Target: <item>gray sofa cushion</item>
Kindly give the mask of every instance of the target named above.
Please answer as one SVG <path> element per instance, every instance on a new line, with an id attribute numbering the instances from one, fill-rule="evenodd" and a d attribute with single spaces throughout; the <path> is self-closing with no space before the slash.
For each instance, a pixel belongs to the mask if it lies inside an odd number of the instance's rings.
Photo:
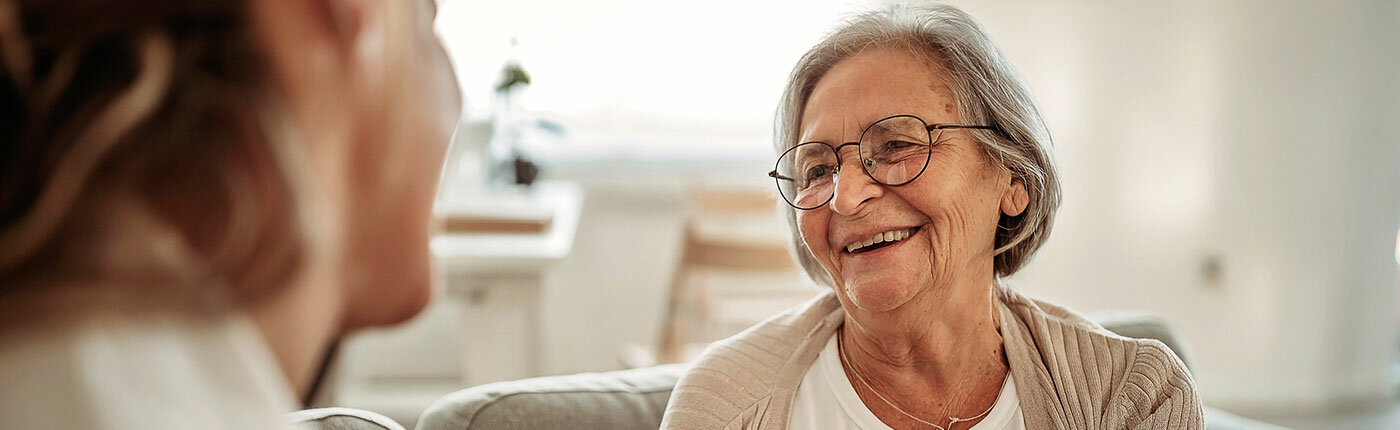
<path id="1" fill-rule="evenodd" d="M 666 365 L 638 369 L 535 378 L 481 385 L 456 392 L 440 399 L 427 408 L 418 422 L 417 429 L 428 430 L 499 429 L 655 429 L 659 427 L 661 418 L 673 387 L 685 368 L 681 365 Z"/>
<path id="2" fill-rule="evenodd" d="M 404 430 L 402 426 L 390 419 L 377 413 L 357 409 L 338 407 L 308 409 L 291 413 L 288 418 L 298 428 L 306 430 Z"/>

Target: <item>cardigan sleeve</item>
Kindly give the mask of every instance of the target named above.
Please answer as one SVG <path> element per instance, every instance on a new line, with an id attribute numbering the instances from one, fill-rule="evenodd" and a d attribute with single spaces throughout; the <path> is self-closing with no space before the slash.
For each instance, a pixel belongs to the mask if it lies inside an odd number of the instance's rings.
<path id="1" fill-rule="evenodd" d="M 1114 401 L 1106 427 L 1114 429 L 1198 430 L 1205 429 L 1202 405 L 1191 376 L 1177 356 L 1157 340 L 1142 340 L 1128 375 Z"/>

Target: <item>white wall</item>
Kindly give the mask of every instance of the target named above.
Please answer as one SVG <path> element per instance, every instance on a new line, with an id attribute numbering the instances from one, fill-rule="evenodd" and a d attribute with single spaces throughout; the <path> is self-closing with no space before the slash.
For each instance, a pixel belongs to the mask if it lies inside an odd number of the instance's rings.
<path id="1" fill-rule="evenodd" d="M 544 330 L 543 367 L 547 373 L 561 374 L 622 368 L 620 358 L 624 347 L 630 344 L 645 347 L 655 346 L 667 297 L 671 273 L 677 263 L 682 203 L 679 193 L 632 195 L 603 187 L 588 187 L 580 220 L 581 224 L 572 255 L 547 276 L 541 306 Z"/>
<path id="2" fill-rule="evenodd" d="M 1179 324 L 1193 351 L 1199 385 L 1208 401 L 1250 409 L 1274 405 L 1315 406 L 1346 399 L 1384 397 L 1388 391 L 1387 365 L 1396 355 L 1394 231 L 1400 223 L 1400 136 L 1393 128 L 1400 120 L 1400 86 L 1393 80 L 1400 72 L 1400 7 L 1394 3 L 1196 2 L 1165 3 L 969 4 L 1036 88 L 1057 138 L 1067 198 L 1052 240 L 1018 282 L 1025 289 L 1084 310 L 1139 308 L 1160 312 Z M 1224 270 L 1218 283 L 1203 279 L 1202 266 L 1214 257 Z"/>
<path id="3" fill-rule="evenodd" d="M 1022 290 L 1083 310 L 1144 309 L 1168 316 L 1186 336 L 1201 391 L 1209 403 L 1242 409 L 1320 407 L 1346 400 L 1385 398 L 1397 343 L 1396 232 L 1400 219 L 1400 2 L 1218 2 L 1198 0 L 1181 2 L 960 2 L 983 22 L 1036 90 L 1055 136 L 1066 198 L 1050 242 L 1015 282 Z M 725 162 L 726 152 L 696 150 L 719 161 L 696 163 L 668 156 L 651 163 L 643 147 L 629 159 L 552 160 L 548 176 L 584 181 L 588 192 L 575 252 L 551 277 L 545 291 L 546 369 L 558 373 L 616 368 L 618 350 L 626 343 L 654 344 L 679 237 L 684 183 L 704 177 L 760 183 L 768 164 L 747 153 Z M 1214 258 L 1221 263 L 1221 278 L 1211 282 L 1201 275 L 1204 261 Z M 647 171 L 675 173 L 680 180 L 658 183 Z"/>

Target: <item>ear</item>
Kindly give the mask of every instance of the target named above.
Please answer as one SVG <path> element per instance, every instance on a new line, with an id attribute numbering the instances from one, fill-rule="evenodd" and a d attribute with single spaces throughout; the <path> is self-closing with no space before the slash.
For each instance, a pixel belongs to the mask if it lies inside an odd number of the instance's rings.
<path id="1" fill-rule="evenodd" d="M 306 46 L 314 44 L 338 48 L 343 51 L 349 51 L 355 38 L 361 31 L 365 10 L 363 3 L 353 0 L 301 0 L 290 2 L 279 0 L 252 0 L 250 4 L 250 19 L 255 23 L 255 27 L 265 36 L 272 36 L 268 48 L 276 49 L 280 46 Z"/>
<path id="2" fill-rule="evenodd" d="M 1023 181 L 1019 178 L 1012 177 L 1003 194 L 1000 203 L 1000 208 L 1002 213 L 1008 216 L 1017 216 L 1022 214 L 1028 205 L 1029 199 L 1028 192 Z"/>
<path id="3" fill-rule="evenodd" d="M 333 175 L 322 185 L 345 182 L 334 176 L 342 174 L 348 144 L 355 136 L 356 116 L 363 110 L 365 95 L 360 93 L 362 74 L 357 47 L 365 37 L 366 2 L 354 0 L 251 0 L 247 6 L 249 25 L 262 54 L 268 78 L 270 96 L 279 121 L 285 121 L 296 134 L 295 145 L 314 161 L 320 174 Z M 340 191 L 327 190 L 328 196 Z"/>
<path id="4" fill-rule="evenodd" d="M 275 83 L 288 97 L 293 104 L 302 104 L 318 99 L 336 100 L 338 97 L 324 97 L 328 94 L 336 94 L 345 82 L 347 70 L 355 54 L 355 41 L 362 30 L 363 5 L 359 2 L 347 0 L 252 0 L 249 5 L 249 17 L 253 31 L 265 55 L 267 65 Z M 302 106 L 294 108 L 318 108 L 323 106 Z"/>

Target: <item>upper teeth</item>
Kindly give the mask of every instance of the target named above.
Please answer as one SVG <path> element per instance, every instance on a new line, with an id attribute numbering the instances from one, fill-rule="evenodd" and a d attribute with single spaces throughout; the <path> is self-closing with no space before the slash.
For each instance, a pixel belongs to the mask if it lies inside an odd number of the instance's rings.
<path id="1" fill-rule="evenodd" d="M 902 240 L 908 238 L 913 232 L 913 228 L 894 230 L 876 234 L 872 237 L 863 241 L 858 241 L 851 243 L 846 246 L 846 250 L 850 252 L 876 244 L 887 242 L 893 242 Z"/>

